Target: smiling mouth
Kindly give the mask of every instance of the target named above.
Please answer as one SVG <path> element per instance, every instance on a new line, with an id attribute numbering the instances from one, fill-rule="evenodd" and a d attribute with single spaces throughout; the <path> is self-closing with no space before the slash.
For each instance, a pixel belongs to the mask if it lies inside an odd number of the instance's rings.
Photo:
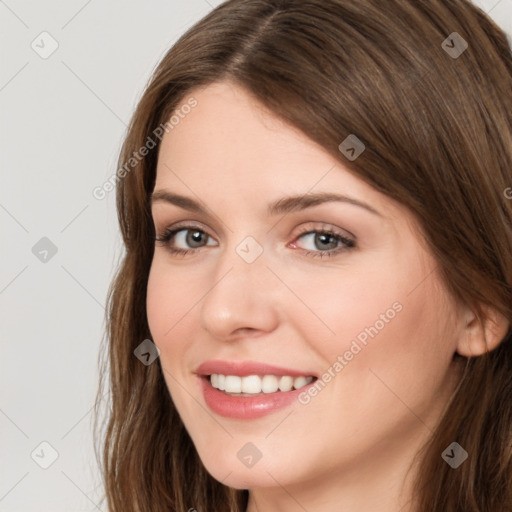
<path id="1" fill-rule="evenodd" d="M 263 375 L 251 375 L 245 376 L 214 374 L 204 376 L 208 381 L 212 387 L 220 391 L 224 391 L 225 395 L 248 397 L 269 394 L 287 392 L 297 390 L 318 379 L 314 376 L 301 376 L 295 377 L 291 376 Z"/>

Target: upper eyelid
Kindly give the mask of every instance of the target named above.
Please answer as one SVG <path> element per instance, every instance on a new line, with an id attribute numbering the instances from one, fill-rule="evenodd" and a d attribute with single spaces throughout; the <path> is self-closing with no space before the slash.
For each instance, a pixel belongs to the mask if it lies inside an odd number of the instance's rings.
<path id="1" fill-rule="evenodd" d="M 185 220 L 183 221 L 178 221 L 174 223 L 163 223 L 164 225 L 159 229 L 166 231 L 180 228 L 185 229 L 189 227 L 200 229 L 210 234 L 210 228 L 204 227 L 205 226 L 201 221 L 191 220 Z M 310 229 L 315 230 L 324 229 L 328 231 L 342 231 L 349 237 L 355 239 L 358 237 L 345 228 L 338 227 L 332 223 L 321 221 L 315 221 L 311 220 L 309 221 L 300 222 L 301 225 L 306 224 L 312 224 L 319 225 L 322 227 L 313 227 Z M 153 221 L 155 229 L 158 230 L 157 224 L 158 224 L 153 215 Z M 297 229 L 296 226 L 289 234 Z M 232 232 L 229 228 L 228 230 Z"/>
<path id="2" fill-rule="evenodd" d="M 293 242 L 309 234 L 325 232 L 329 233 L 340 239 L 345 239 L 356 245 L 357 243 L 357 237 L 348 231 L 341 228 L 335 227 L 327 223 L 310 221 L 312 224 L 318 224 L 319 226 L 302 227 L 299 232 L 293 235 Z M 210 234 L 209 230 L 204 228 L 201 223 L 195 224 L 191 221 L 183 221 L 164 227 L 161 236 L 157 235 L 157 238 L 164 238 L 168 232 L 172 232 L 172 239 L 180 232 L 196 229 L 205 233 L 209 238 L 213 239 L 218 243 L 215 237 Z"/>
<path id="3" fill-rule="evenodd" d="M 164 232 L 169 231 L 174 231 L 190 229 L 197 229 L 203 231 L 210 236 L 212 236 L 209 229 L 205 227 L 200 221 L 179 221 L 178 222 L 164 225 L 160 230 Z M 300 229 L 300 235 L 305 234 L 309 231 L 310 232 L 323 231 L 321 230 L 333 232 L 341 231 L 347 234 L 347 236 L 356 239 L 356 236 L 346 229 L 337 227 L 325 222 L 319 221 L 311 221 L 300 224 L 315 224 L 319 226 L 304 227 Z M 159 230 L 157 226 L 155 226 L 155 231 Z M 292 232 L 296 230 L 298 228 L 294 228 Z"/>

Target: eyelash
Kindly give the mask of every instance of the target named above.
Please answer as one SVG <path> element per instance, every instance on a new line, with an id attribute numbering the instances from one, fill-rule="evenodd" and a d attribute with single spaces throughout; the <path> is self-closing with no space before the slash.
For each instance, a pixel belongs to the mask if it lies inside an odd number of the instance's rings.
<path id="1" fill-rule="evenodd" d="M 342 243 L 346 246 L 324 251 L 314 251 L 302 249 L 307 257 L 321 257 L 319 258 L 331 257 L 356 247 L 355 241 L 331 229 L 308 229 L 306 228 L 297 235 L 296 240 L 305 235 L 312 234 L 323 234 L 331 236 L 337 241 Z M 192 225 L 184 225 L 166 229 L 163 234 L 155 238 L 155 241 L 167 245 L 167 249 L 173 254 L 183 256 L 199 251 L 203 247 L 192 249 L 185 249 L 172 247 L 168 244 L 177 232 L 194 230 L 202 233 L 211 238 L 204 230 Z"/>

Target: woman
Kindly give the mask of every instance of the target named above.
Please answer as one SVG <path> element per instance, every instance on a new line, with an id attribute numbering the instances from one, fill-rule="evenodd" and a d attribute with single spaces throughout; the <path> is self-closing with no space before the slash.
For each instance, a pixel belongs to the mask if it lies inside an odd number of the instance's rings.
<path id="1" fill-rule="evenodd" d="M 479 8 L 464 0 L 303 0 L 231 0 L 216 8 L 181 37 L 158 66 L 134 114 L 120 158 L 117 185 L 118 214 L 126 252 L 109 296 L 107 365 L 112 403 L 102 450 L 109 511 L 300 511 L 504 512 L 512 510 L 511 426 L 512 422 L 512 200 L 512 57 L 506 36 Z"/>

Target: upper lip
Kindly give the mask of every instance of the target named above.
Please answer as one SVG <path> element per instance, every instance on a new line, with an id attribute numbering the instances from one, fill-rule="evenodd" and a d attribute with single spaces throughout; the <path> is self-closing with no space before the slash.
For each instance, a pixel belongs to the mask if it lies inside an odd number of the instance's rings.
<path id="1" fill-rule="evenodd" d="M 212 374 L 233 375 L 237 376 L 260 375 L 292 376 L 292 377 L 305 376 L 317 376 L 312 372 L 308 371 L 296 370 L 253 361 L 233 361 L 209 360 L 199 365 L 196 369 L 196 373 L 203 376 L 207 376 Z"/>

